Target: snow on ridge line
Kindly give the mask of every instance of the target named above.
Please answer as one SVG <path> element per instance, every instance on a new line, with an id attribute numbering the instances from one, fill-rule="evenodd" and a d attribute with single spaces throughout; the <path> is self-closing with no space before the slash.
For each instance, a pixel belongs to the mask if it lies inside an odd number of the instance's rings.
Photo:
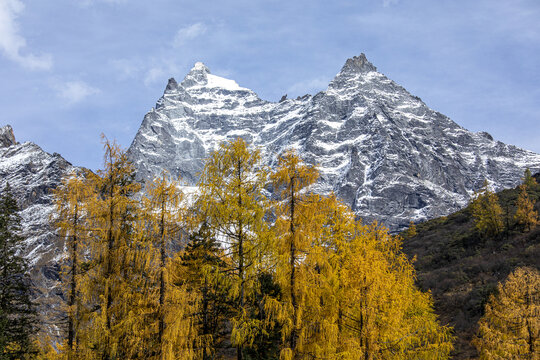
<path id="1" fill-rule="evenodd" d="M 236 82 L 236 81 L 211 74 L 207 74 L 207 79 L 208 81 L 206 87 L 213 88 L 221 88 L 232 91 L 250 91 L 249 89 L 242 87 L 239 86 Z"/>

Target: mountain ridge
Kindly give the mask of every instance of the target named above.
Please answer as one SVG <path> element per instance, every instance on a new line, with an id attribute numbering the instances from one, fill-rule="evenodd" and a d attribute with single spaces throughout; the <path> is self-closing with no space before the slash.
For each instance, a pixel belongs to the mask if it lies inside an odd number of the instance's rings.
<path id="1" fill-rule="evenodd" d="M 192 185 L 196 183 L 205 158 L 220 142 L 240 137 L 261 148 L 267 165 L 275 164 L 278 156 L 287 148 L 295 148 L 306 161 L 320 166 L 321 178 L 316 189 L 322 193 L 335 192 L 349 204 L 358 215 L 366 219 L 382 221 L 394 231 L 406 226 L 410 220 L 419 221 L 447 214 L 465 206 L 474 190 L 478 189 L 486 177 L 498 189 L 514 186 L 526 167 L 540 171 L 540 155 L 495 141 L 485 132 L 473 133 L 460 126 L 444 115 L 429 108 L 422 100 L 382 74 L 361 54 L 346 61 L 340 71 L 323 92 L 298 98 L 272 102 L 260 99 L 254 91 L 241 87 L 234 81 L 213 75 L 203 63 L 197 63 L 180 83 L 170 79 L 163 95 L 144 119 L 128 151 L 138 171 L 139 180 L 149 179 L 165 170 Z"/>
<path id="2" fill-rule="evenodd" d="M 9 124 L 0 128 L 0 192 L 8 182 L 20 208 L 23 242 L 20 252 L 29 262 L 30 267 L 29 271 L 33 287 L 33 299 L 38 305 L 38 310 L 41 316 L 54 316 L 62 303 L 62 292 L 59 284 L 64 245 L 63 239 L 57 236 L 53 223 L 55 216 L 52 190 L 59 186 L 63 177 L 77 169 L 60 155 L 56 153 L 50 155 L 33 142 L 20 143 L 16 141 L 13 129 Z M 55 333 L 54 329 L 48 327 L 47 331 L 51 334 Z"/>

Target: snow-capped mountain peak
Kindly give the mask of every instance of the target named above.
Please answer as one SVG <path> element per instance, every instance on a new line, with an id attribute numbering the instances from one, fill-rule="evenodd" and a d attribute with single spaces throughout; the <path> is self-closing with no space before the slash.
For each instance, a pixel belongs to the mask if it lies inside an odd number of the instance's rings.
<path id="1" fill-rule="evenodd" d="M 206 157 L 220 142 L 240 137 L 261 148 L 267 163 L 274 164 L 279 154 L 290 148 L 296 148 L 305 160 L 319 165 L 321 175 L 317 190 L 324 193 L 333 191 L 349 203 L 356 212 L 367 220 L 380 219 L 393 230 L 406 226 L 411 219 L 415 221 L 447 214 L 466 205 L 472 192 L 480 187 L 484 179 L 490 180 L 496 188 L 515 186 L 527 166 L 533 171 L 540 171 L 540 155 L 495 141 L 489 136 L 469 132 L 445 116 L 431 109 L 421 100 L 385 76 L 362 54 L 347 60 L 325 91 L 293 100 L 270 102 L 262 100 L 251 90 L 239 87 L 234 81 L 212 75 L 205 65 L 197 63 L 180 85 L 170 82 L 155 109 L 147 114 L 128 152 L 137 169 L 139 179 L 149 179 L 165 170 L 191 184 L 196 183 Z"/>
<path id="2" fill-rule="evenodd" d="M 364 53 L 362 53 L 358 56 L 355 56 L 352 58 L 347 59 L 345 63 L 340 72 L 341 73 L 355 72 L 365 73 L 373 71 L 376 72 L 377 68 L 371 63 L 367 59 Z"/>
<path id="3" fill-rule="evenodd" d="M 233 80 L 228 79 L 212 74 L 209 68 L 201 62 L 197 62 L 181 83 L 181 86 L 188 91 L 192 88 L 201 88 L 210 89 L 215 88 L 230 91 L 250 91 L 249 89 L 241 87 Z"/>

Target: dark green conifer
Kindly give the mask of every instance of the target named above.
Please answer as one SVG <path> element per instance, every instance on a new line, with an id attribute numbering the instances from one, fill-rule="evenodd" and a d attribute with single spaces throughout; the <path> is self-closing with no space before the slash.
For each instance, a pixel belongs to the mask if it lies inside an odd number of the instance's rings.
<path id="1" fill-rule="evenodd" d="M 231 314 L 231 306 L 228 295 L 230 287 L 226 274 L 227 265 L 223 259 L 223 252 L 207 222 L 203 221 L 199 229 L 191 234 L 189 241 L 181 258 L 181 264 L 185 269 L 184 281 L 188 282 L 189 287 L 200 293 L 200 306 L 196 322 L 198 329 L 199 336 L 205 340 L 207 351 L 203 351 L 203 359 L 212 359 L 223 345 L 227 334 L 226 325 L 227 320 Z"/>
<path id="2" fill-rule="evenodd" d="M 27 271 L 27 262 L 20 254 L 20 247 L 23 239 L 20 235 L 21 230 L 19 208 L 8 183 L 0 196 L 0 359 L 19 359 L 26 358 L 32 351 L 32 338 L 37 329 L 35 305 L 31 302 L 31 283 Z"/>

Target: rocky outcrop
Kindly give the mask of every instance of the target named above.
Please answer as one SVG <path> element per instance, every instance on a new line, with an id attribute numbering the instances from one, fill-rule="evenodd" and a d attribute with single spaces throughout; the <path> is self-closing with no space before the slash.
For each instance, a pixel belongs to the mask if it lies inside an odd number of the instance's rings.
<path id="1" fill-rule="evenodd" d="M 4 147 L 8 147 L 16 144 L 16 142 L 12 127 L 9 125 L 7 125 L 1 128 L 0 129 L 0 148 Z"/>

